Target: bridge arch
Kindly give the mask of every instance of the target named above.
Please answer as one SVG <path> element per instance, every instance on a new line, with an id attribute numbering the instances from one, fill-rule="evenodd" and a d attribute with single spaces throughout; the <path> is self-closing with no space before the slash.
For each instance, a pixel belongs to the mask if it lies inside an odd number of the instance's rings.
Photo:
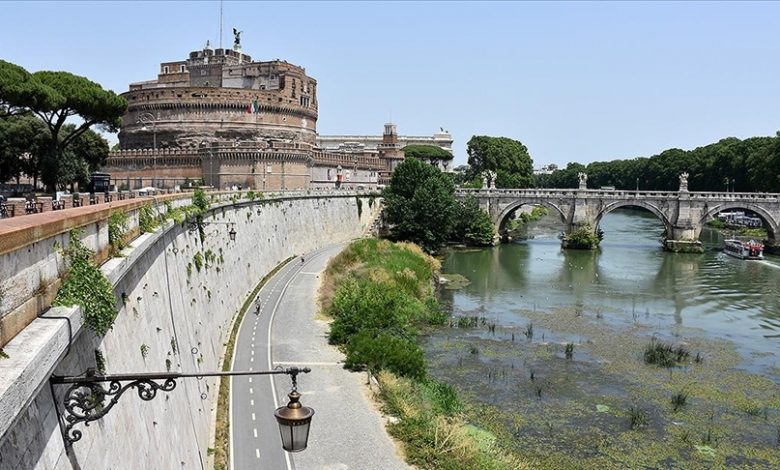
<path id="1" fill-rule="evenodd" d="M 715 218 L 718 213 L 729 210 L 738 209 L 748 210 L 756 214 L 761 218 L 768 233 L 769 239 L 776 239 L 779 221 L 768 211 L 759 205 L 737 201 L 721 203 L 707 209 L 699 222 L 700 226 Z"/>
<path id="2" fill-rule="evenodd" d="M 504 208 L 501 211 L 494 222 L 497 233 L 500 233 L 504 227 L 510 215 L 523 205 L 538 205 L 543 206 L 553 211 L 558 214 L 562 223 L 567 224 L 567 219 L 565 213 L 559 206 L 549 201 L 537 199 L 520 199 L 512 202 Z"/>
<path id="3" fill-rule="evenodd" d="M 667 234 L 671 234 L 673 226 L 665 212 L 661 209 L 653 204 L 640 200 L 631 200 L 627 201 L 617 201 L 607 204 L 599 213 L 596 218 L 595 225 L 598 227 L 602 218 L 609 213 L 621 207 L 640 207 L 654 214 L 663 224 Z"/>

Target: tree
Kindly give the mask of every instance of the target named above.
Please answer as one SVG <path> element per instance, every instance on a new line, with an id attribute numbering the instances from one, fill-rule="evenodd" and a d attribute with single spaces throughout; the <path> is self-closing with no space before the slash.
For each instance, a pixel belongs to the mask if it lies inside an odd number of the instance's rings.
<path id="1" fill-rule="evenodd" d="M 453 155 L 449 152 L 440 147 L 433 145 L 408 145 L 402 149 L 406 158 L 415 158 L 422 161 L 451 160 L 453 159 Z"/>
<path id="2" fill-rule="evenodd" d="M 477 175 L 487 170 L 493 171 L 497 173 L 496 183 L 498 187 L 528 187 L 533 185 L 533 163 L 526 147 L 519 141 L 503 137 L 479 136 L 473 136 L 466 145 L 469 157 L 468 161 L 473 175 Z"/>
<path id="3" fill-rule="evenodd" d="M 31 74 L 23 68 L 19 66 L 6 61 L 0 60 L 0 117 L 21 114 L 33 108 L 39 107 L 54 100 L 55 91 L 39 81 Z"/>
<path id="4" fill-rule="evenodd" d="M 5 182 L 14 178 L 18 182 L 21 175 L 26 175 L 33 179 L 35 183 L 40 175 L 40 164 L 48 144 L 48 131 L 40 119 L 28 114 L 10 115 L 0 119 L 0 182 Z"/>
<path id="5" fill-rule="evenodd" d="M 60 170 L 66 168 L 64 151 L 92 126 L 99 126 L 110 132 L 116 132 L 121 123 L 121 117 L 127 109 L 127 102 L 121 97 L 84 77 L 61 71 L 41 71 L 30 74 L 20 67 L 3 61 L 0 65 L 0 103 L 7 113 L 26 110 L 38 116 L 46 126 L 50 134 L 46 158 L 49 169 L 44 172 L 42 179 L 50 190 L 59 184 L 71 182 L 63 179 Z M 66 126 L 68 118 L 77 116 L 83 121 L 78 125 Z M 28 79 L 25 86 L 19 85 L 16 81 Z"/>
<path id="6" fill-rule="evenodd" d="M 411 241 L 419 245 L 428 252 L 434 252 L 442 246 L 449 236 L 453 226 L 456 204 L 453 185 L 450 179 L 437 168 L 414 158 L 406 158 L 394 171 L 389 185 L 384 192 L 386 211 L 391 228 L 392 236 L 397 239 Z"/>
<path id="7" fill-rule="evenodd" d="M 457 205 L 454 225 L 451 238 L 469 245 L 480 246 L 489 246 L 493 244 L 496 231 L 489 215 L 479 207 L 478 199 L 470 195 L 465 201 L 459 201 Z"/>

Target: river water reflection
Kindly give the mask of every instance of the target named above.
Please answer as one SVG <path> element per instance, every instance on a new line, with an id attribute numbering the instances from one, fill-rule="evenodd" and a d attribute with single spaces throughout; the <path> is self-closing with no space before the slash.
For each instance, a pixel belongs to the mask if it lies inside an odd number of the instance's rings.
<path id="1" fill-rule="evenodd" d="M 743 356 L 743 366 L 758 372 L 778 366 L 777 356 L 780 351 L 780 258 L 769 255 L 765 261 L 744 261 L 729 257 L 716 248 L 722 247 L 722 237 L 716 231 L 706 230 L 701 237 L 708 251 L 704 255 L 668 253 L 662 250 L 660 242 L 663 226 L 651 213 L 635 210 L 616 210 L 600 221 L 604 236 L 600 251 L 561 250 L 557 236 L 561 229 L 549 215 L 530 229 L 530 240 L 484 249 L 452 252 L 443 263 L 443 272 L 461 274 L 472 282 L 461 290 L 445 292 L 443 300 L 457 315 L 479 311 L 499 325 L 521 327 L 527 322 L 516 313 L 521 309 L 548 311 L 557 308 L 570 308 L 599 315 L 611 322 L 638 322 L 653 326 L 662 334 L 669 334 L 682 327 L 691 327 L 701 330 L 701 334 L 733 341 Z"/>

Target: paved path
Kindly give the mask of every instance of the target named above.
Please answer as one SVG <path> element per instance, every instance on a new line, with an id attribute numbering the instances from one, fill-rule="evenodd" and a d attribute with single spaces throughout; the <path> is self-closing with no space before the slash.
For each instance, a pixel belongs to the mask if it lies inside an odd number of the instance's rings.
<path id="1" fill-rule="evenodd" d="M 329 469 L 404 469 L 409 468 L 396 454 L 395 446 L 384 429 L 384 420 L 365 395 L 366 374 L 345 371 L 341 364 L 343 356 L 337 349 L 327 344 L 327 323 L 316 319 L 319 279 L 329 259 L 343 249 L 343 244 L 325 248 L 305 255 L 305 264 L 299 258 L 289 263 L 260 290 L 261 312 L 257 316 L 251 311 L 247 313 L 238 334 L 233 370 L 268 370 L 278 366 L 309 366 L 313 372 L 298 376 L 298 388 L 302 396 L 301 403 L 315 409 L 307 451 L 292 454 L 282 451 L 278 427 L 273 416 L 274 408 L 286 404 L 291 380 L 286 376 L 237 377 L 232 379 L 231 412 L 231 457 L 233 470 L 256 469 Z"/>

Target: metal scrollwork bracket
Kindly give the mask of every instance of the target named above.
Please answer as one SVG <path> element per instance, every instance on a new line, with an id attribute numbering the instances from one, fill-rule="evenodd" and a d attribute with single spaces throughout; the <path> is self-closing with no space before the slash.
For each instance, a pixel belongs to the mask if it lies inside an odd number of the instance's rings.
<path id="1" fill-rule="evenodd" d="M 174 377 L 163 378 L 141 377 L 104 376 L 96 374 L 95 369 L 88 369 L 84 376 L 70 377 L 52 376 L 50 380 L 52 384 L 70 385 L 66 391 L 61 402 L 64 408 L 62 419 L 64 426 L 61 430 L 65 441 L 70 445 L 82 438 L 82 432 L 73 426 L 82 423 L 86 426 L 91 422 L 103 418 L 118 402 L 121 396 L 129 389 L 136 389 L 139 398 L 145 401 L 150 401 L 156 397 L 158 391 L 171 392 L 176 386 L 176 381 Z"/>

